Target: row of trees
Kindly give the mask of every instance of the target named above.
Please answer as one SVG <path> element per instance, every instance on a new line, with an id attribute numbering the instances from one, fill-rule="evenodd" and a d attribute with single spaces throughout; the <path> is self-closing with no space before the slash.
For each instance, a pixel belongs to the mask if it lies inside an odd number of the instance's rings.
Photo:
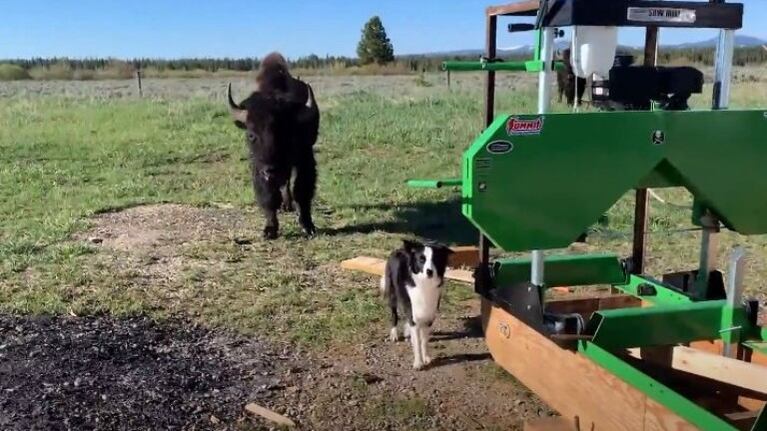
<path id="1" fill-rule="evenodd" d="M 395 69 L 414 71 L 437 71 L 445 58 L 434 56 L 403 56 L 395 57 L 393 46 L 379 17 L 374 15 L 365 25 L 357 49 L 357 58 L 338 56 L 324 56 L 311 55 L 291 60 L 291 67 L 301 69 L 345 68 L 375 64 L 381 65 L 394 63 Z M 144 58 L 125 61 L 96 58 L 90 59 L 38 58 L 2 61 L 28 70 L 39 68 L 63 67 L 71 70 L 95 71 L 107 69 L 118 63 L 134 68 L 151 68 L 158 71 L 195 71 L 216 72 L 220 70 L 249 71 L 259 67 L 259 58 L 185 58 L 169 60 Z M 714 61 L 715 53 L 713 48 L 693 48 L 689 49 L 674 49 L 660 50 L 660 63 L 684 62 L 711 65 Z M 740 65 L 767 62 L 767 51 L 761 47 L 737 48 L 734 58 L 735 64 Z M 516 55 L 515 60 L 529 57 L 528 53 Z M 453 59 L 475 59 L 470 56 L 450 58 Z M 641 56 L 641 52 L 635 52 L 636 56 Z"/>
<path id="2" fill-rule="evenodd" d="M 414 71 L 437 71 L 445 58 L 430 56 L 400 56 L 388 61 L 366 61 L 361 59 L 339 56 L 320 57 L 315 54 L 291 60 L 291 67 L 302 69 L 322 69 L 332 67 L 350 67 L 373 63 L 394 63 Z M 144 68 L 150 67 L 161 71 L 168 70 L 181 70 L 185 71 L 200 70 L 215 72 L 220 70 L 249 71 L 259 66 L 259 58 L 185 58 L 169 60 L 168 59 L 131 59 L 127 63 Z M 27 70 L 39 67 L 47 68 L 57 65 L 63 65 L 74 70 L 100 70 L 115 62 L 114 59 L 33 58 L 28 59 L 4 60 L 0 62 L 17 65 Z M 659 55 L 660 63 L 665 64 L 682 61 L 699 64 L 713 65 L 715 53 L 711 47 L 679 50 L 662 50 Z M 767 51 L 761 48 L 740 48 L 735 51 L 734 61 L 735 65 L 758 64 L 767 62 Z M 518 55 L 508 59 L 520 59 L 527 56 Z M 448 59 L 467 59 L 466 57 L 454 56 Z"/>

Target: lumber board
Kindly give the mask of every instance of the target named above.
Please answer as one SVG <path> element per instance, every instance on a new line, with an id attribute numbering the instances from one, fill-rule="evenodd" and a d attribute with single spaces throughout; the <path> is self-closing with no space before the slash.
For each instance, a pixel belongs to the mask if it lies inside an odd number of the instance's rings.
<path id="1" fill-rule="evenodd" d="M 714 340 L 712 341 L 699 341 L 691 343 L 689 347 L 699 350 L 717 355 L 722 355 L 722 340 Z M 765 401 L 744 396 L 740 396 L 738 399 L 738 404 L 748 410 L 760 410 L 766 405 Z M 767 366 L 767 356 L 759 352 L 754 351 L 749 357 L 748 362 L 757 364 Z"/>
<path id="2" fill-rule="evenodd" d="M 563 299 L 555 299 L 547 300 L 545 304 L 546 310 L 548 312 L 560 314 L 567 314 L 576 313 L 581 315 L 587 321 L 593 312 L 600 310 L 618 309 L 622 308 L 637 307 L 641 305 L 641 300 L 631 295 L 609 295 L 611 296 L 591 297 L 586 297 Z"/>
<path id="3" fill-rule="evenodd" d="M 548 418 L 540 418 L 525 422 L 524 427 L 524 431 L 578 431 L 573 421 L 568 420 L 562 417 L 550 417 Z"/>
<path id="4" fill-rule="evenodd" d="M 670 364 L 673 369 L 697 375 L 767 395 L 767 367 L 730 358 L 683 346 L 674 346 Z M 630 355 L 639 358 L 639 349 L 629 349 Z"/>
<path id="5" fill-rule="evenodd" d="M 455 246 L 450 249 L 454 252 L 449 256 L 448 266 L 452 268 L 475 268 L 479 262 L 479 249 L 475 246 Z"/>
<path id="6" fill-rule="evenodd" d="M 486 9 L 487 16 L 494 16 L 527 13 L 537 11 L 539 7 L 539 0 L 527 0 L 509 4 L 496 6 L 491 6 Z"/>
<path id="7" fill-rule="evenodd" d="M 663 405 L 648 397 L 644 405 L 645 409 L 645 421 L 643 431 L 697 431 L 700 429 L 683 420 L 671 412 Z"/>
<path id="8" fill-rule="evenodd" d="M 578 418 L 580 428 L 597 431 L 677 430 L 692 430 L 696 428 L 663 406 L 653 402 L 644 394 L 576 352 L 560 348 L 557 344 L 538 333 L 511 315 L 484 298 L 482 305 L 483 325 L 488 348 L 496 363 L 503 367 L 565 418 Z"/>
<path id="9" fill-rule="evenodd" d="M 250 403 L 245 406 L 246 410 L 251 413 L 262 417 L 274 423 L 284 426 L 291 427 L 295 427 L 295 423 L 288 418 L 273 411 L 259 405 L 255 403 Z"/>
<path id="10" fill-rule="evenodd" d="M 382 276 L 385 268 L 385 260 L 366 256 L 360 256 L 355 258 L 346 260 L 341 263 L 341 267 L 348 270 L 359 271 L 375 275 Z M 446 279 L 470 284 L 474 282 L 473 271 L 453 269 L 447 269 L 445 276 Z"/>
<path id="11" fill-rule="evenodd" d="M 722 341 L 720 340 L 707 341 L 698 341 L 690 343 L 690 347 L 695 349 L 704 351 L 718 355 L 722 355 Z M 751 354 L 749 362 L 762 365 L 767 367 L 767 356 L 759 352 L 755 351 Z"/>
<path id="12" fill-rule="evenodd" d="M 748 430 L 750 431 L 760 412 L 761 411 L 749 411 L 726 414 L 725 417 L 737 428 L 741 430 Z"/>
<path id="13" fill-rule="evenodd" d="M 345 260 L 341 262 L 341 267 L 344 269 L 363 272 L 379 276 L 383 275 L 385 267 L 385 260 L 378 258 L 367 256 L 359 256 L 354 258 Z M 469 284 L 474 284 L 473 271 L 460 269 L 456 269 L 452 267 L 446 271 L 446 279 Z M 556 287 L 550 289 L 562 293 L 570 293 L 570 289 L 566 287 Z M 463 261 L 468 263 L 468 260 Z"/>

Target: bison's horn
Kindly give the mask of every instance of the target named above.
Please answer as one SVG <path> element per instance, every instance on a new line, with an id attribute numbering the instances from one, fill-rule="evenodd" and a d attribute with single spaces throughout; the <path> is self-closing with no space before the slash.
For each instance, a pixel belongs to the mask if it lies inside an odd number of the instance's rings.
<path id="1" fill-rule="evenodd" d="M 232 86 L 229 82 L 227 90 L 227 94 L 228 102 L 230 113 L 234 121 L 239 122 L 245 125 L 247 118 L 247 110 L 243 109 L 235 103 L 232 97 Z"/>
<path id="2" fill-rule="evenodd" d="M 307 101 L 305 106 L 310 109 L 312 109 L 315 107 L 316 103 L 312 87 L 308 84 L 307 83 L 308 95 Z"/>

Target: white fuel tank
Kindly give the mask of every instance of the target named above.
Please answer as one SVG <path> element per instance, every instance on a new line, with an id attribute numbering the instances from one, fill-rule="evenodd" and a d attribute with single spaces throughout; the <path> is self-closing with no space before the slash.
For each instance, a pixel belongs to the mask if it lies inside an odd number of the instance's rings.
<path id="1" fill-rule="evenodd" d="M 574 28 L 573 47 L 571 61 L 575 75 L 581 78 L 587 78 L 594 74 L 603 77 L 607 77 L 610 70 L 613 66 L 618 43 L 618 27 L 596 26 L 577 26 Z"/>

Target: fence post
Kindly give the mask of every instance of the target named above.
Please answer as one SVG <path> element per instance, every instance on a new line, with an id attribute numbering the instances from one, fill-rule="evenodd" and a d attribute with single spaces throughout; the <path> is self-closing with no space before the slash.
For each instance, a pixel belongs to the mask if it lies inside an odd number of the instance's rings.
<path id="1" fill-rule="evenodd" d="M 449 70 L 446 71 L 447 83 L 447 88 L 450 89 L 451 87 L 451 71 Z"/>
<path id="2" fill-rule="evenodd" d="M 139 95 L 140 98 L 143 98 L 143 93 L 141 75 L 141 69 L 140 64 L 137 63 L 136 70 L 136 77 Z"/>

